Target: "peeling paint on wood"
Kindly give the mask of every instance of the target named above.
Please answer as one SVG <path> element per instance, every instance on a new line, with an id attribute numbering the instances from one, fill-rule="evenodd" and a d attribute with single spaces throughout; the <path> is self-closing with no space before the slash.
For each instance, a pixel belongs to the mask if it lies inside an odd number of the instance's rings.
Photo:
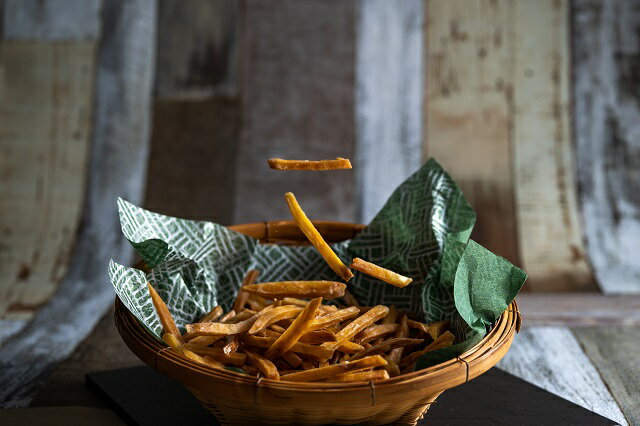
<path id="1" fill-rule="evenodd" d="M 524 268 L 530 274 L 526 288 L 543 291 L 594 289 L 595 285 L 585 256 L 578 213 L 569 121 L 569 98 L 568 5 L 566 0 L 523 1 L 519 2 L 493 0 L 459 1 L 428 1 L 426 123 L 425 154 L 441 161 L 457 181 L 478 213 L 478 221 L 472 237 L 492 250 Z"/>
<path id="2" fill-rule="evenodd" d="M 130 244 L 120 235 L 115 198 L 121 196 L 137 204 L 142 201 L 148 151 L 150 102 L 155 48 L 156 5 L 154 0 L 132 2 L 122 0 L 106 2 L 103 18 L 104 36 L 101 41 L 97 64 L 96 106 L 89 178 L 81 223 L 69 270 L 54 297 L 38 311 L 33 320 L 19 333 L 11 338 L 0 350 L 0 407 L 26 406 L 55 364 L 68 356 L 78 343 L 83 340 L 111 305 L 114 295 L 105 273 L 107 262 L 112 257 L 125 264 L 130 261 L 132 252 Z"/>
<path id="3" fill-rule="evenodd" d="M 40 42 L 0 41 L 0 166 L 0 271 L 0 319 L 29 319 L 33 313 L 47 301 L 66 272 L 80 218 L 86 180 L 93 101 L 95 42 Z"/>
<path id="4" fill-rule="evenodd" d="M 628 424 L 618 405 L 607 388 L 594 366 L 582 350 L 579 344 L 569 329 L 561 327 L 525 327 L 515 338 L 509 351 L 497 366 L 502 369 L 559 396 L 617 422 L 622 425 Z"/>
<path id="5" fill-rule="evenodd" d="M 100 30 L 100 18 L 101 0 L 4 0 L 4 21 L 0 28 L 4 27 L 4 38 L 18 40 L 45 40 L 49 41 L 56 40 L 82 40 L 93 41 L 97 40 Z"/>
<path id="6" fill-rule="evenodd" d="M 190 0 L 186 2 L 179 0 L 160 0 L 158 4 L 158 43 L 155 90 L 156 97 L 160 98 L 193 97 L 200 98 L 222 93 L 229 95 L 237 93 L 237 60 L 238 2 L 234 0 Z"/>
<path id="7" fill-rule="evenodd" d="M 406 0 L 402 2 L 390 2 L 386 0 L 357 0 L 356 98 L 357 150 L 356 172 L 358 177 L 359 221 L 367 224 L 384 204 L 395 188 L 414 172 L 419 167 L 422 138 L 423 56 L 423 0 Z"/>
<path id="8" fill-rule="evenodd" d="M 339 157 L 353 157 L 355 141 L 354 99 L 355 7 L 352 1 L 315 1 L 305 0 L 265 1 L 245 1 L 242 11 L 242 106 L 242 131 L 236 165 L 234 216 L 236 223 L 291 218 L 282 194 L 288 191 L 296 193 L 303 208 L 311 219 L 355 221 L 355 174 L 350 170 L 328 172 L 283 172 L 268 169 L 267 159 L 271 157 L 298 159 L 329 159 Z"/>
<path id="9" fill-rule="evenodd" d="M 574 4 L 573 25 L 576 154 L 582 212 L 585 224 L 588 253 L 600 286 L 605 293 L 640 293 L 640 261 L 638 255 L 640 236 L 640 116 L 640 2 L 629 0 L 606 2 L 587 0 L 576 0 Z"/>

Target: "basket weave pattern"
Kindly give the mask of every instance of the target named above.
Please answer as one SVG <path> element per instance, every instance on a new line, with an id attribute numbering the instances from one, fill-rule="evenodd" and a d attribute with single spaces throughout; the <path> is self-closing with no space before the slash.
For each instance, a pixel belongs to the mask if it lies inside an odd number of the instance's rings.
<path id="1" fill-rule="evenodd" d="M 495 365 L 506 353 L 520 324 L 520 317 L 515 300 L 500 317 L 489 334 L 480 342 L 461 356 L 429 368 L 389 379 L 379 383 L 313 383 L 277 381 L 246 376 L 231 371 L 208 368 L 184 358 L 155 339 L 116 297 L 115 323 L 124 341 L 137 356 L 150 366 L 180 382 L 223 424 L 296 424 L 313 425 L 333 423 L 342 424 L 416 424 L 443 391 L 461 384 L 483 373 Z M 273 242 L 296 244 L 304 243 L 304 237 L 291 221 L 277 221 L 229 227 L 267 243 Z M 314 222 L 325 238 L 333 242 L 353 237 L 363 226 L 332 222 Z"/>

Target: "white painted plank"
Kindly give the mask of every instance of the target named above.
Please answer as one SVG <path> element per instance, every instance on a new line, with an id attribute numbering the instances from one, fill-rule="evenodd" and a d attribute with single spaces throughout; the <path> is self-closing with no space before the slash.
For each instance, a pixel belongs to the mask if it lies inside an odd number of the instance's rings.
<path id="1" fill-rule="evenodd" d="M 596 369 L 581 348 L 577 340 L 568 328 L 560 327 L 525 327 L 515 338 L 511 348 L 505 357 L 499 362 L 498 367 L 546 390 L 615 421 L 623 425 L 628 424 L 618 405 L 605 385 Z"/>
<path id="2" fill-rule="evenodd" d="M 359 207 L 359 219 L 361 223 L 368 223 L 383 205 L 395 188 L 419 167 L 422 141 L 423 55 L 423 0 L 407 0 L 400 2 L 390 2 L 386 0 L 359 0 L 357 4 L 356 43 L 356 142 Z"/>
<path id="3" fill-rule="evenodd" d="M 602 290 L 607 293 L 640 293 L 640 258 L 637 253 L 640 239 L 640 116 L 640 3 L 635 0 L 605 1 L 593 0 L 576 0 L 574 8 L 573 25 L 576 154 L 583 217 L 589 257 Z"/>
<path id="4" fill-rule="evenodd" d="M 104 11 L 105 29 L 98 58 L 98 64 L 94 137 L 91 156 L 91 169 L 82 221 L 69 272 L 54 297 L 38 311 L 32 322 L 0 349 L 0 407 L 15 407 L 28 405 L 46 375 L 57 362 L 67 357 L 79 342 L 84 339 L 111 304 L 114 294 L 105 272 L 108 259 L 112 257 L 125 264 L 130 261 L 132 251 L 129 243 L 121 236 L 115 202 L 117 195 L 139 204 L 142 198 L 145 179 L 150 124 L 149 116 L 156 35 L 156 2 L 152 0 L 136 1 L 108 1 Z"/>
<path id="5" fill-rule="evenodd" d="M 100 30 L 100 16 L 101 0 L 4 0 L 4 19 L 3 34 L 5 39 L 36 40 L 97 40 Z"/>
<path id="6" fill-rule="evenodd" d="M 513 163 L 517 216 L 519 250 L 523 265 L 529 276 L 527 286 L 539 291 L 578 290 L 595 289 L 595 284 L 586 258 L 581 224 L 579 218 L 570 122 L 569 47 L 569 0 L 514 1 L 514 21 L 518 23 L 514 34 L 513 109 L 514 113 L 513 142 Z M 560 283 L 565 288 L 557 288 Z"/>

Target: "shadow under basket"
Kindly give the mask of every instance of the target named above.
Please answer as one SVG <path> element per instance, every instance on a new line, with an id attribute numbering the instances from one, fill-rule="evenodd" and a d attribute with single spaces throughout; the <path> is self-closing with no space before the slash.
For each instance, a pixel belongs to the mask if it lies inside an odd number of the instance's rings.
<path id="1" fill-rule="evenodd" d="M 506 353 L 520 324 L 520 316 L 515 300 L 503 313 L 484 339 L 460 356 L 432 367 L 377 382 L 345 383 L 313 383 L 278 381 L 253 377 L 230 371 L 211 368 L 196 363 L 171 350 L 147 331 L 116 297 L 115 323 L 125 343 L 143 361 L 158 371 L 180 382 L 223 424 L 301 424 L 305 425 L 334 424 L 414 424 L 425 415 L 429 407 L 443 391 L 467 382 L 492 368 Z M 258 239 L 263 243 L 305 244 L 306 238 L 291 221 L 274 221 L 231 226 L 232 229 Z M 346 223 L 317 221 L 315 225 L 328 241 L 335 242 L 354 237 L 364 226 Z"/>

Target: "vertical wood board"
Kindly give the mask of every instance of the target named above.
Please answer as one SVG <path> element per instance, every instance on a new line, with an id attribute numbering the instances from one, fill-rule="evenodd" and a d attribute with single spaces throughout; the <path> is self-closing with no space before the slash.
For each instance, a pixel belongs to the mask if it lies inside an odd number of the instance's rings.
<path id="1" fill-rule="evenodd" d="M 0 41 L 0 212 L 0 230 L 2 236 L 0 258 L 0 319 L 27 319 L 49 298 L 66 272 L 80 217 L 86 179 L 93 101 L 95 42 L 38 42 Z"/>
<path id="2" fill-rule="evenodd" d="M 525 327 L 515 338 L 510 350 L 497 366 L 502 369 L 559 396 L 613 420 L 622 425 L 628 424 L 618 405 L 592 363 L 582 350 L 576 339 L 569 329 L 564 327 Z"/>
<path id="3" fill-rule="evenodd" d="M 640 236 L 640 99 L 640 3 L 632 0 L 607 1 L 575 0 L 573 14 L 574 81 L 576 153 L 581 206 L 585 225 L 588 253 L 601 289 L 606 293 L 640 293 L 640 261 L 638 255 Z"/>
<path id="4" fill-rule="evenodd" d="M 570 123 L 569 68 L 570 64 L 568 0 L 515 1 L 514 32 L 514 107 L 513 152 L 512 162 L 516 199 L 518 231 L 521 259 L 529 275 L 528 286 L 536 290 L 591 290 L 596 288 L 585 254 L 582 229 L 578 213 L 574 155 Z"/>
<path id="5" fill-rule="evenodd" d="M 154 107 L 152 146 L 149 161 L 145 200 L 145 207 L 153 211 L 173 216 L 182 217 L 198 220 L 208 220 L 227 225 L 231 224 L 233 217 L 233 197 L 237 143 L 239 131 L 238 102 L 232 99 L 214 98 L 210 100 L 156 100 Z"/>
<path id="6" fill-rule="evenodd" d="M 97 40 L 100 30 L 100 22 L 101 0 L 4 0 L 4 16 L 2 28 L 4 39 L 61 41 L 66 40 Z"/>
<path id="7" fill-rule="evenodd" d="M 148 154 L 149 118 L 155 46 L 156 4 L 153 0 L 132 2 L 123 0 L 106 2 L 102 23 L 104 30 L 97 59 L 97 82 L 93 137 L 90 161 L 90 171 L 81 224 L 69 269 L 53 298 L 38 311 L 31 322 L 0 349 L 0 407 L 27 406 L 45 378 L 59 360 L 65 359 L 78 343 L 84 339 L 113 302 L 113 290 L 105 275 L 105 267 L 111 257 L 122 263 L 130 262 L 132 252 L 130 244 L 121 236 L 115 199 L 119 196 L 139 204 L 142 199 Z"/>
<path id="8" fill-rule="evenodd" d="M 338 157 L 353 157 L 355 141 L 354 130 L 355 126 L 354 109 L 355 7 L 352 1 L 313 1 L 309 0 L 261 1 L 243 1 L 242 14 L 242 133 L 237 155 L 234 218 L 237 223 L 291 218 L 282 194 L 291 190 L 297 195 L 301 205 L 312 219 L 353 221 L 355 217 L 355 176 L 352 170 L 325 172 L 275 171 L 268 168 L 267 159 L 271 157 L 298 159 L 326 159 Z"/>
<path id="9" fill-rule="evenodd" d="M 358 195 L 359 219 L 360 223 L 368 223 L 384 204 L 395 188 L 419 167 L 422 137 L 423 57 L 423 0 L 409 0 L 401 2 L 391 2 L 384 0 L 357 0 L 356 86 L 355 97 L 356 119 L 356 152 L 355 171 L 358 178 Z"/>
<path id="10" fill-rule="evenodd" d="M 191 0 L 187 2 L 176 0 L 160 0 L 158 4 L 158 46 L 156 68 L 155 93 L 157 98 L 176 97 L 206 97 L 218 93 L 235 94 L 237 90 L 237 19 L 239 3 L 234 0 Z"/>
<path id="11" fill-rule="evenodd" d="M 472 237 L 491 250 L 520 265 L 511 158 L 511 131 L 513 124 L 513 87 L 512 83 L 513 47 L 513 4 L 507 1 L 473 0 L 432 0 L 427 2 L 426 37 L 427 75 L 425 110 L 425 127 L 424 158 L 433 157 L 442 164 L 457 182 L 478 214 L 476 226 Z"/>

